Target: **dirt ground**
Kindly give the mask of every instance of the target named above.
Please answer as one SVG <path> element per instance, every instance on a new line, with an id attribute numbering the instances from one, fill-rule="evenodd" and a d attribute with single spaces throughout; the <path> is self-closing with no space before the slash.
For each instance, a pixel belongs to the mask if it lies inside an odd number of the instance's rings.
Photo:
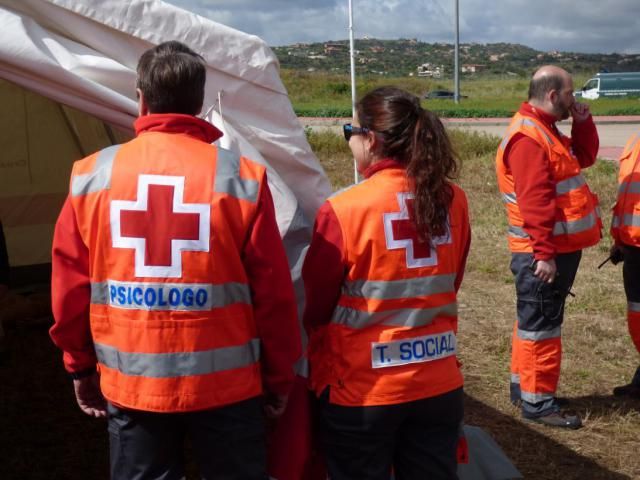
<path id="1" fill-rule="evenodd" d="M 4 480 L 67 480 L 108 479 L 108 440 L 105 420 L 92 419 L 81 413 L 76 405 L 71 381 L 62 367 L 61 355 L 49 338 L 46 323 L 42 322 L 36 325 L 16 325 L 6 329 L 6 351 L 0 363 L 0 477 Z"/>

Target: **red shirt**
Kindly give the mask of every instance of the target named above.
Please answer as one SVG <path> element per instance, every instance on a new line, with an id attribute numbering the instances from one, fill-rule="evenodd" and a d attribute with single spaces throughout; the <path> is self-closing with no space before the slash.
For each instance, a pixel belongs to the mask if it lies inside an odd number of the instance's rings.
<path id="1" fill-rule="evenodd" d="M 292 343 L 290 338 L 300 338 L 295 297 L 286 256 L 277 225 L 271 193 L 265 181 L 259 194 L 258 207 L 252 230 L 243 250 L 243 262 L 249 281 L 256 325 L 261 342 L 263 374 L 266 387 L 272 394 L 287 394 L 294 379 L 293 365 L 302 355 L 300 342 Z M 64 359 L 66 370 L 73 372 L 95 367 L 96 360 L 89 323 L 90 286 L 88 250 L 80 236 L 71 202 L 68 197 L 57 222 L 53 240 L 52 277 L 52 308 L 56 322 L 50 332 L 53 342 L 64 351 Z M 137 136 L 151 131 L 189 135 L 210 144 L 223 134 L 208 122 L 189 115 L 165 114 L 154 114 L 138 118 L 134 124 Z M 283 328 L 287 330 L 288 335 L 282 335 Z"/>
<path id="2" fill-rule="evenodd" d="M 552 234 L 555 221 L 555 184 L 552 177 L 549 159 L 544 149 L 534 140 L 522 134 L 515 134 L 504 153 L 504 163 L 512 172 L 515 184 L 515 191 L 521 213 L 524 220 L 524 229 L 530 236 L 535 258 L 539 260 L 553 259 L 556 253 L 552 238 Z M 573 122 L 571 134 L 571 148 L 581 167 L 586 168 L 595 163 L 599 145 L 599 139 L 595 125 L 591 116 L 581 123 Z M 555 124 L 555 117 L 524 102 L 519 111 L 523 115 L 535 118 L 546 126 L 559 140 L 560 134 Z"/>

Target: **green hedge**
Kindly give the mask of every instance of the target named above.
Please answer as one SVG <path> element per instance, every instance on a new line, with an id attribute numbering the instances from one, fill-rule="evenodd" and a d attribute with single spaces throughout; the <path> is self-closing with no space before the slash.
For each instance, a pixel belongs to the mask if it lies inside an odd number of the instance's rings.
<path id="1" fill-rule="evenodd" d="M 429 108 L 440 117 L 445 118 L 510 118 L 516 110 L 496 108 L 468 108 L 462 107 L 440 108 Z M 319 107 L 298 107 L 294 106 L 294 110 L 297 116 L 304 117 L 351 117 L 352 112 L 350 107 L 333 106 Z M 592 111 L 594 115 L 613 116 L 640 115 L 640 106 L 628 106 L 620 108 L 594 108 L 592 104 Z"/>

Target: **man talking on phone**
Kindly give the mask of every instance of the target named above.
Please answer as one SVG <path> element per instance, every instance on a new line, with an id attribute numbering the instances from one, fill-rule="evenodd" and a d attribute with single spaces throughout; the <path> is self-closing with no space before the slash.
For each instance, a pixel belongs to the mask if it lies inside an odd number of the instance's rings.
<path id="1" fill-rule="evenodd" d="M 512 253 L 511 270 L 515 278 L 517 301 L 517 320 L 513 331 L 510 392 L 512 404 L 521 406 L 523 419 L 560 428 L 578 429 L 582 424 L 580 416 L 568 414 L 561 409 L 564 402 L 556 397 L 561 361 L 561 330 L 565 301 L 575 278 L 583 249 L 597 244 L 601 237 L 602 226 L 597 205 L 597 198 L 590 190 L 580 170 L 595 164 L 600 140 L 587 104 L 576 103 L 573 94 L 573 82 L 569 73 L 557 66 L 543 66 L 533 74 L 529 88 L 529 98 L 514 116 L 499 147 L 496 160 L 498 184 L 508 216 L 508 244 Z M 572 116 L 571 137 L 564 136 L 558 129 L 555 123 Z"/>

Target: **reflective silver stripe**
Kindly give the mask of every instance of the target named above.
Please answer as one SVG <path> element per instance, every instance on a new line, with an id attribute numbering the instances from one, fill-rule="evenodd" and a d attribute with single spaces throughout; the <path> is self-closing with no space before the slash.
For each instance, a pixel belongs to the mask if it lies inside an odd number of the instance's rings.
<path id="1" fill-rule="evenodd" d="M 634 312 L 640 312 L 640 302 L 628 302 L 628 310 Z"/>
<path id="2" fill-rule="evenodd" d="M 91 284 L 91 303 L 96 304 L 109 305 L 114 308 L 155 311 L 203 311 L 226 306 L 235 303 L 242 303 L 251 304 L 251 298 L 248 285 L 239 283 L 213 284 L 159 283 L 143 282 L 125 282 L 110 280 L 106 282 L 96 282 Z"/>
<path id="3" fill-rule="evenodd" d="M 532 393 L 521 391 L 521 396 L 522 400 L 531 403 L 536 403 L 547 400 L 550 400 L 554 398 L 554 394 L 548 393 L 540 394 Z"/>
<path id="4" fill-rule="evenodd" d="M 375 312 L 369 312 L 341 306 L 337 306 L 335 310 L 332 322 L 344 325 L 350 328 L 357 329 L 365 328 L 375 325 L 415 327 L 429 325 L 436 318 L 442 316 L 457 316 L 457 303 L 454 302 L 437 307 L 424 309 L 403 309 Z"/>
<path id="5" fill-rule="evenodd" d="M 113 162 L 116 154 L 121 145 L 114 145 L 104 149 L 99 152 L 95 162 L 94 168 L 92 173 L 75 175 L 72 179 L 71 184 L 71 196 L 80 196 L 110 188 Z"/>
<path id="6" fill-rule="evenodd" d="M 525 117 L 522 121 L 522 125 L 533 127 L 539 130 L 545 137 L 549 143 L 551 145 L 555 144 L 554 143 L 553 139 L 536 123 L 532 120 Z"/>
<path id="7" fill-rule="evenodd" d="M 294 370 L 295 374 L 304 378 L 309 378 L 309 364 L 308 359 L 305 354 L 298 359 L 294 365 Z M 305 342 L 304 344 L 306 344 L 306 340 Z"/>
<path id="8" fill-rule="evenodd" d="M 636 227 L 640 227 L 640 215 L 628 214 L 624 214 L 623 217 L 623 222 L 622 222 L 624 226 Z"/>
<path id="9" fill-rule="evenodd" d="M 586 184 L 586 180 L 582 174 L 581 174 L 568 178 L 556 184 L 556 194 L 559 195 L 565 194 L 582 186 Z M 502 198 L 505 203 L 517 203 L 515 193 L 502 193 Z"/>
<path id="10" fill-rule="evenodd" d="M 517 334 L 518 338 L 522 340 L 534 341 L 540 341 L 549 339 L 554 338 L 559 338 L 561 335 L 561 327 L 559 326 L 551 330 L 539 331 L 527 331 L 519 329 L 517 330 Z"/>
<path id="11" fill-rule="evenodd" d="M 511 373 L 511 375 L 510 382 L 515 384 L 519 384 L 520 382 L 520 375 L 518 374 Z"/>
<path id="12" fill-rule="evenodd" d="M 619 194 L 628 193 L 636 194 L 640 193 L 640 182 L 636 181 L 632 181 L 634 182 L 623 182 L 619 185 L 618 192 Z"/>
<path id="13" fill-rule="evenodd" d="M 564 222 L 556 222 L 554 226 L 553 233 L 555 235 L 564 235 L 579 233 L 588 230 L 592 228 L 596 225 L 597 219 L 595 213 L 591 212 L 588 216 L 574 221 Z"/>
<path id="14" fill-rule="evenodd" d="M 99 363 L 130 376 L 141 376 L 155 378 L 167 378 L 209 374 L 249 366 L 260 360 L 260 342 L 255 337 L 246 344 L 201 351 L 191 352 L 163 353 L 144 353 L 122 352 L 111 346 L 95 343 L 96 352 Z"/>
<path id="15" fill-rule="evenodd" d="M 526 239 L 531 237 L 526 233 L 522 227 L 511 225 L 509 225 L 508 230 L 508 235 L 513 237 Z"/>
<path id="16" fill-rule="evenodd" d="M 619 216 L 615 215 L 612 218 L 612 224 L 611 222 L 612 228 L 618 228 L 620 225 L 620 220 Z"/>
<path id="17" fill-rule="evenodd" d="M 623 151 L 623 155 L 629 154 L 633 151 L 640 140 L 640 136 L 639 138 L 636 134 L 631 144 Z"/>
<path id="18" fill-rule="evenodd" d="M 382 300 L 404 298 L 413 298 L 425 295 L 433 295 L 443 293 L 455 292 L 454 284 L 456 276 L 453 274 L 448 274 L 393 281 L 368 281 L 362 280 L 350 282 L 346 282 L 343 288 L 343 294 L 354 297 L 361 297 Z"/>
<path id="19" fill-rule="evenodd" d="M 514 193 L 502 193 L 502 198 L 504 203 L 511 204 L 517 204 L 516 198 L 516 194 Z"/>
<path id="20" fill-rule="evenodd" d="M 556 194 L 559 195 L 565 194 L 571 191 L 581 187 L 585 185 L 586 181 L 583 175 L 581 173 L 579 174 L 561 181 L 556 184 Z"/>
<path id="21" fill-rule="evenodd" d="M 217 160 L 214 189 L 215 193 L 224 193 L 243 200 L 247 200 L 251 202 L 256 202 L 258 197 L 259 183 L 257 180 L 240 178 L 240 156 L 231 151 L 217 147 Z"/>
<path id="22" fill-rule="evenodd" d="M 520 121 L 512 125 L 507 131 L 506 135 L 504 136 L 499 148 L 503 150 L 505 149 L 509 141 L 512 137 L 512 134 L 520 128 L 520 126 L 527 126 L 535 128 L 539 130 L 546 138 L 550 145 L 553 145 L 554 143 L 553 139 L 537 124 L 533 120 L 526 118 L 522 118 Z"/>

